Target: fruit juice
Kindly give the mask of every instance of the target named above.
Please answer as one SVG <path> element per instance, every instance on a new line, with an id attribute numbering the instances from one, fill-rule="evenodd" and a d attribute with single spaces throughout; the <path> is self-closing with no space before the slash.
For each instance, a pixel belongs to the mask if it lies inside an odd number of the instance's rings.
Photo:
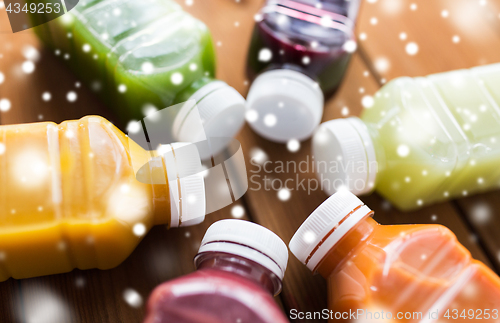
<path id="1" fill-rule="evenodd" d="M 223 144 L 228 144 L 244 124 L 244 109 L 245 101 L 239 93 L 224 82 L 213 79 L 215 70 L 214 48 L 210 32 L 204 24 L 182 10 L 181 6 L 170 0 L 123 1 L 109 0 L 82 0 L 68 13 L 34 29 L 40 38 L 60 56 L 83 82 L 113 108 L 122 121 L 139 120 L 154 112 L 191 99 L 196 100 L 197 110 L 204 121 L 204 127 L 194 126 L 188 132 L 201 132 L 198 136 L 210 138 L 221 137 L 227 138 Z M 168 122 L 184 124 L 183 120 L 176 120 L 190 113 L 175 113 L 173 108 Z M 178 133 L 172 133 L 178 142 L 191 142 Z M 214 147 L 212 153 L 218 154 L 224 147 Z"/>
<path id="2" fill-rule="evenodd" d="M 151 154 L 129 139 L 109 122 L 102 118 L 92 116 L 73 121 L 67 121 L 58 125 L 50 122 L 4 126 L 0 127 L 0 282 L 12 277 L 18 279 L 67 272 L 75 268 L 84 269 L 94 268 L 107 269 L 117 266 L 131 253 L 142 237 L 154 225 L 180 226 L 179 220 L 171 215 L 178 200 L 173 200 L 163 167 L 155 167 L 153 163 L 149 164 Z M 149 176 L 149 184 L 138 181 L 131 160 L 152 168 L 142 177 Z M 156 157 L 162 163 L 163 157 Z M 204 212 L 198 219 L 204 219 Z"/>
<path id="3" fill-rule="evenodd" d="M 318 160 L 332 160 L 334 155 L 343 154 L 335 147 L 332 152 L 324 153 L 334 137 L 339 138 L 337 131 L 351 131 L 357 141 L 355 149 L 356 153 L 363 151 L 367 153 L 361 159 L 353 155 L 343 155 L 344 160 L 363 163 L 376 163 L 375 169 L 359 171 L 357 175 L 352 173 L 347 176 L 360 179 L 358 187 L 352 190 L 358 195 L 374 189 L 402 210 L 409 210 L 450 198 L 464 196 L 498 187 L 500 183 L 500 171 L 497 166 L 500 161 L 500 96 L 496 84 L 500 79 L 500 64 L 464 70 L 455 71 L 416 78 L 398 78 L 388 83 L 375 95 L 374 104 L 363 111 L 361 119 L 352 118 L 327 122 L 318 130 L 313 149 Z M 347 174 L 342 173 L 332 175 L 339 179 Z M 344 183 L 350 190 L 353 185 Z M 330 176 L 322 171 L 323 176 Z"/>
<path id="4" fill-rule="evenodd" d="M 268 139 L 279 142 L 285 142 L 291 139 L 303 140 L 308 138 L 321 119 L 324 98 L 318 86 L 328 98 L 338 87 L 344 75 L 352 53 L 356 48 L 353 29 L 360 2 L 356 0 L 347 1 L 269 0 L 257 15 L 247 60 L 247 71 L 250 78 L 255 80 L 250 89 L 248 97 L 248 108 L 255 117 L 250 119 L 250 125 L 260 134 Z M 265 118 L 269 115 L 275 116 L 266 118 L 277 121 L 267 122 Z"/>
<path id="5" fill-rule="evenodd" d="M 465 322 L 471 320 L 482 320 L 498 322 L 500 306 L 500 278 L 482 263 L 471 258 L 469 251 L 464 248 L 449 229 L 440 225 L 380 225 L 370 217 L 374 213 L 353 195 L 347 192 L 340 192 L 335 194 L 312 214 L 299 229 L 290 244 L 290 248 L 312 271 L 320 273 L 327 281 L 329 292 L 329 309 L 335 313 L 355 312 L 357 321 L 377 321 L 428 322 L 454 320 Z M 310 230 L 308 223 L 322 221 L 317 218 L 320 212 L 324 227 Z M 311 232 L 318 233 L 318 240 L 309 238 L 310 244 L 299 237 L 307 235 L 306 230 L 312 236 Z M 314 247 L 324 236 L 326 246 L 315 251 Z M 348 318 L 344 317 L 344 322 L 354 322 L 353 317 Z M 330 223 L 327 219 L 335 219 Z"/>
<path id="6" fill-rule="evenodd" d="M 288 254 L 285 244 L 276 236 L 266 229 L 255 224 L 240 220 L 221 220 L 208 229 L 199 252 L 195 260 L 197 271 L 193 273 L 158 286 L 150 296 L 145 323 L 181 322 L 218 323 L 248 322 L 255 323 L 288 322 L 286 317 L 277 305 L 273 298 L 281 289 L 281 285 Z M 262 255 L 263 249 L 267 250 L 269 257 L 275 255 L 277 263 L 269 262 L 272 258 Z M 273 269 L 279 263 L 282 272 L 277 272 Z M 211 242 L 207 241 L 207 236 L 211 235 Z M 248 244 L 256 248 L 248 249 Z M 241 227 L 248 232 L 239 231 Z M 244 244 L 235 244 L 236 240 Z M 257 234 L 253 238 L 250 234 Z M 264 239 L 259 242 L 258 238 Z M 223 226 L 224 231 L 220 230 Z"/>
<path id="7" fill-rule="evenodd" d="M 332 94 L 338 86 L 344 74 L 350 59 L 351 53 L 345 50 L 344 45 L 347 41 L 354 39 L 353 31 L 354 23 L 359 5 L 358 1 L 309 1 L 305 0 L 293 1 L 278 1 L 270 0 L 257 18 L 248 55 L 248 74 L 253 79 L 260 73 L 267 69 L 292 68 L 305 74 L 317 81 L 327 96 Z M 331 17 L 332 27 L 327 27 L 326 20 Z M 263 55 L 263 49 L 270 50 L 271 55 Z"/>

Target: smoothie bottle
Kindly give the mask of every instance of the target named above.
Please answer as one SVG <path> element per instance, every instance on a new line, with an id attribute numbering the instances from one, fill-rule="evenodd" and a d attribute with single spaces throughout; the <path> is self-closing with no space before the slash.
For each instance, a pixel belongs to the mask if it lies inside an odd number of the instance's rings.
<path id="1" fill-rule="evenodd" d="M 213 224 L 206 232 L 195 260 L 196 272 L 161 285 L 154 290 L 148 302 L 148 312 L 144 323 L 164 323 L 168 322 L 189 323 L 283 323 L 289 322 L 272 297 L 281 292 L 283 278 L 287 265 L 288 251 L 283 241 L 276 235 L 262 226 L 243 220 L 222 220 Z"/>
<path id="2" fill-rule="evenodd" d="M 331 194 L 343 185 L 357 195 L 376 190 L 398 208 L 408 210 L 451 198 L 463 196 L 499 187 L 500 183 L 500 89 L 500 64 L 491 65 L 415 78 L 404 77 L 393 80 L 376 93 L 373 106 L 365 109 L 360 119 L 356 117 L 329 121 L 321 125 L 313 139 L 313 153 L 316 161 L 315 168 L 327 192 Z"/>
<path id="3" fill-rule="evenodd" d="M 306 220 L 294 235 L 289 246 L 292 253 L 312 271 L 321 274 L 327 281 L 329 292 L 330 321 L 355 322 L 464 322 L 477 321 L 498 322 L 500 318 L 500 278 L 482 263 L 471 258 L 469 251 L 464 248 L 449 229 L 440 225 L 380 225 L 371 218 L 373 212 L 349 191 L 339 191 L 317 208 Z"/>
<path id="4" fill-rule="evenodd" d="M 247 99 L 247 120 L 256 132 L 267 139 L 277 142 L 286 142 L 292 139 L 303 140 L 308 139 L 322 119 L 324 98 L 333 94 L 342 80 L 352 53 L 356 48 L 353 29 L 360 4 L 360 0 L 268 0 L 260 12 L 255 16 L 256 22 L 247 59 L 248 75 L 252 80 L 256 77 L 250 89 Z"/>
<path id="5" fill-rule="evenodd" d="M 70 66 L 77 76 L 111 106 L 123 121 L 138 120 L 155 111 L 192 99 L 197 101 L 199 113 L 204 121 L 204 129 L 193 129 L 189 131 L 205 132 L 208 138 L 225 137 L 227 142 L 238 132 L 244 122 L 244 99 L 238 92 L 223 82 L 214 79 L 215 61 L 212 38 L 206 26 L 200 21 L 183 11 L 179 5 L 170 0 L 147 0 L 143 1 L 123 0 L 81 0 L 70 12 L 54 20 L 35 28 L 36 32 L 47 45 Z M 187 118 L 190 113 L 182 111 L 171 118 Z M 182 137 L 180 128 L 176 141 L 189 141 Z M 225 147 L 213 147 L 214 154 Z"/>
<path id="6" fill-rule="evenodd" d="M 202 174 L 196 172 L 201 163 L 194 144 L 174 144 L 166 146 L 162 155 L 147 151 L 129 139 L 109 122 L 100 117 L 89 116 L 78 120 L 64 122 L 58 125 L 50 122 L 0 126 L 0 282 L 12 277 L 18 279 L 67 272 L 75 268 L 84 269 L 96 268 L 107 269 L 117 266 L 130 254 L 148 230 L 154 225 L 165 225 L 175 227 L 197 224 L 204 220 L 205 212 L 205 188 Z M 140 163 L 142 159 L 144 166 L 137 173 L 131 163 Z"/>

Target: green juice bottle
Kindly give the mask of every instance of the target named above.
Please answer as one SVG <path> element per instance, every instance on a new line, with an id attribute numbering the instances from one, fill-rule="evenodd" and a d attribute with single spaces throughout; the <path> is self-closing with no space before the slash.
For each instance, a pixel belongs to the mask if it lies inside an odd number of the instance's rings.
<path id="1" fill-rule="evenodd" d="M 313 142 L 314 165 L 322 186 L 327 193 L 332 194 L 343 186 L 358 195 L 376 190 L 394 205 L 403 210 L 409 210 L 444 200 L 500 187 L 500 64 L 491 65 L 415 78 L 404 77 L 393 80 L 376 93 L 373 106 L 365 109 L 361 118 L 354 117 L 329 121 L 322 124 L 315 134 Z"/>
<path id="2" fill-rule="evenodd" d="M 213 42 L 209 31 L 203 23 L 182 10 L 181 6 L 170 0 L 147 0 L 143 1 L 121 0 L 81 0 L 71 11 L 56 19 L 35 28 L 35 33 L 63 59 L 85 84 L 98 94 L 107 104 L 111 106 L 123 121 L 139 120 L 150 113 L 193 98 L 197 103 L 198 110 L 205 129 L 190 129 L 190 133 L 204 130 L 206 137 L 226 137 L 228 142 L 239 130 L 244 122 L 244 99 L 238 92 L 223 82 L 214 79 L 215 63 Z M 190 114 L 182 111 L 171 118 L 187 118 Z M 211 147 L 214 153 L 224 147 Z M 182 120 L 174 122 L 184 124 Z M 176 138 L 181 141 L 186 138 Z"/>

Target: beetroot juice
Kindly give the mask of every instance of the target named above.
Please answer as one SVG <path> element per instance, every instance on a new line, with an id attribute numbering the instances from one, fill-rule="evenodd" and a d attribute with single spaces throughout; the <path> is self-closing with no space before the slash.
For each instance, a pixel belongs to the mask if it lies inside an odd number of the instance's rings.
<path id="1" fill-rule="evenodd" d="M 272 232 L 256 224 L 241 220 L 223 220 L 215 223 L 208 229 L 195 260 L 196 272 L 158 286 L 151 295 L 148 304 L 148 313 L 144 323 L 185 322 L 222 323 L 249 322 L 254 323 L 289 322 L 272 297 L 281 291 L 283 278 L 288 258 L 288 251 L 283 241 Z"/>
<path id="2" fill-rule="evenodd" d="M 279 142 L 286 142 L 291 139 L 306 140 L 321 120 L 324 98 L 333 94 L 342 80 L 352 53 L 356 50 L 353 29 L 359 6 L 359 0 L 325 0 L 321 1 L 303 0 L 268 0 L 265 6 L 256 16 L 256 22 L 249 50 L 247 68 L 249 77 L 255 80 L 250 89 L 247 104 L 247 119 L 254 130 L 268 139 Z"/>

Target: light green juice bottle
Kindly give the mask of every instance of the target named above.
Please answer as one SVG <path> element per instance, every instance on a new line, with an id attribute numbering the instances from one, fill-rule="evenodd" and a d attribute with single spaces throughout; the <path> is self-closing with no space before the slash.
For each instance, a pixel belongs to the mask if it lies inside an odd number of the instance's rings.
<path id="1" fill-rule="evenodd" d="M 358 195 L 376 190 L 394 205 L 403 210 L 409 210 L 451 198 L 469 195 L 477 192 L 500 187 L 500 63 L 466 70 L 461 70 L 415 78 L 404 77 L 395 79 L 384 86 L 375 96 L 373 106 L 364 110 L 361 119 L 355 117 L 324 122 L 314 135 L 313 144 L 314 164 L 323 188 L 331 195 L 343 186 Z"/>
<path id="2" fill-rule="evenodd" d="M 244 99 L 238 92 L 223 82 L 214 79 L 215 65 L 214 49 L 210 32 L 203 23 L 182 10 L 181 6 L 170 0 L 81 0 L 72 11 L 54 20 L 35 28 L 36 34 L 64 60 L 83 82 L 100 95 L 103 100 L 112 107 L 123 121 L 134 119 L 139 120 L 150 113 L 190 99 L 196 100 L 200 116 L 204 123 L 204 129 L 193 129 L 189 131 L 204 131 L 208 137 L 233 137 L 244 123 Z M 171 116 L 188 118 L 189 113 L 182 112 Z M 184 142 L 186 138 L 176 138 Z M 176 123 L 183 124 L 182 120 Z"/>

